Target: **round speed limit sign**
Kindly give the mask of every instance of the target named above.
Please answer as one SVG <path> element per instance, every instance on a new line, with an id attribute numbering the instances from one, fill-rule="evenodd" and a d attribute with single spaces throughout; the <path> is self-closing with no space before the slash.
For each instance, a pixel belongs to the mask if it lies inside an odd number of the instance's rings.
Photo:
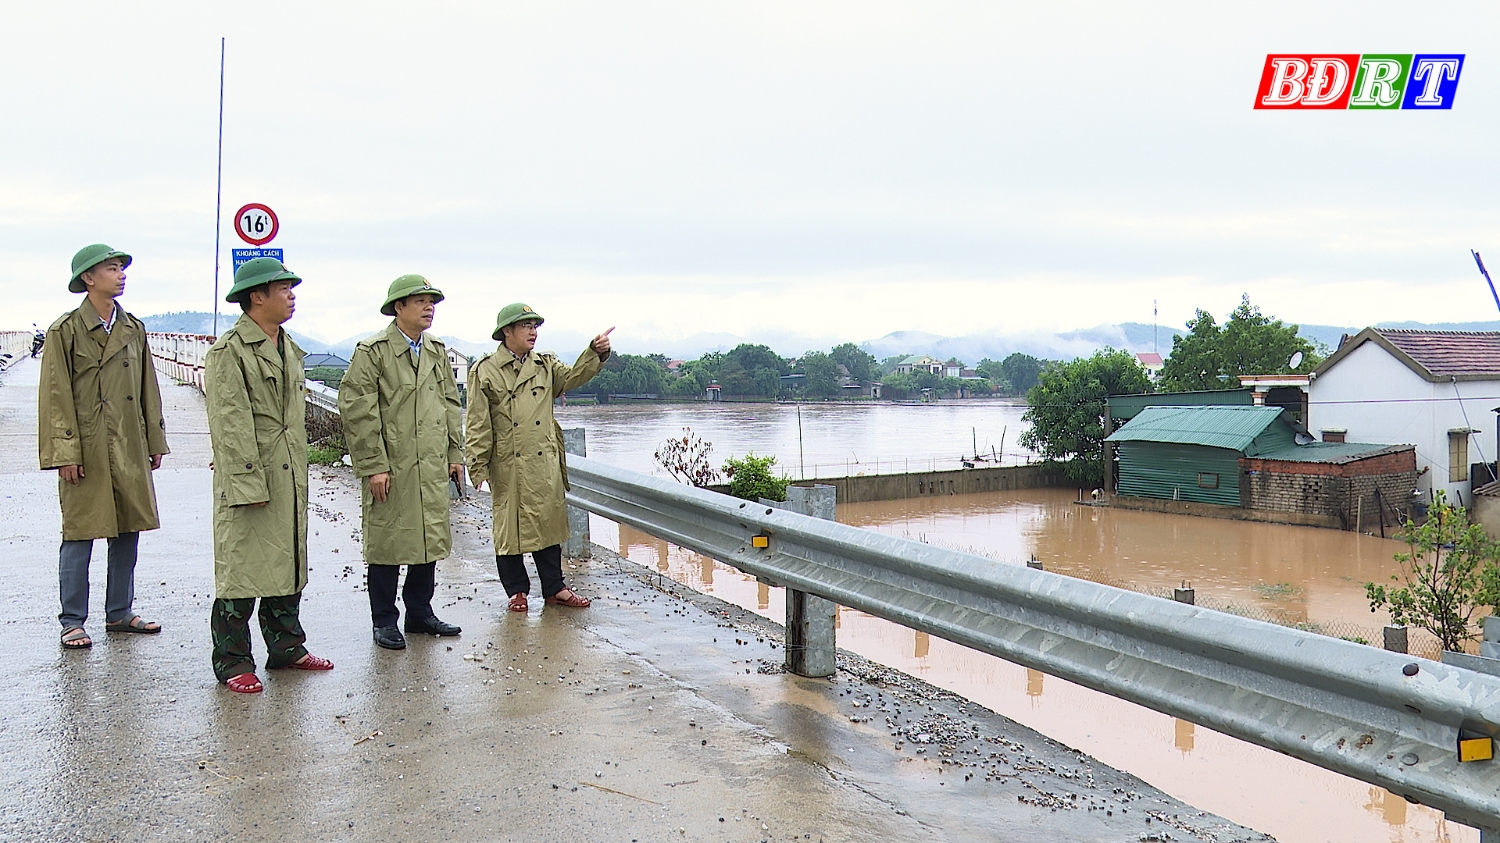
<path id="1" fill-rule="evenodd" d="M 250 203 L 240 208 L 235 214 L 235 231 L 241 239 L 252 246 L 263 246 L 275 238 L 279 230 L 279 222 L 275 213 L 266 205 L 259 203 Z"/>

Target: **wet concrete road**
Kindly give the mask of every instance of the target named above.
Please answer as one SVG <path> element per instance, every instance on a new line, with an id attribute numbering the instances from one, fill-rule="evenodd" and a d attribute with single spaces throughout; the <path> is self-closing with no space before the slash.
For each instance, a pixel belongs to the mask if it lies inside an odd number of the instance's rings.
<path id="1" fill-rule="evenodd" d="M 456 505 L 454 557 L 439 565 L 439 612 L 466 629 L 459 639 L 416 638 L 404 653 L 385 652 L 372 645 L 359 555 L 356 487 L 348 471 L 313 468 L 312 575 L 302 606 L 311 649 L 339 665 L 331 674 L 271 673 L 261 696 L 234 696 L 214 682 L 208 663 L 207 613 L 211 595 L 208 453 L 200 398 L 188 388 L 165 386 L 172 454 L 156 477 L 164 528 L 143 536 L 135 608 L 166 627 L 157 637 L 102 632 L 103 564 L 95 564 L 91 651 L 61 652 L 57 643 L 55 475 L 35 471 L 35 363 L 22 363 L 0 385 L 0 536 L 6 616 L 0 680 L 0 839 L 8 841 L 339 841 L 994 840 L 1017 841 L 1261 840 L 1269 838 L 1198 812 L 1123 774 L 959 698 L 850 655 L 834 681 L 807 680 L 780 673 L 779 630 L 752 614 L 680 587 L 603 549 L 568 572 L 573 584 L 597 601 L 588 611 L 542 608 L 538 599 L 527 616 L 508 614 L 492 562 L 483 498 Z"/>

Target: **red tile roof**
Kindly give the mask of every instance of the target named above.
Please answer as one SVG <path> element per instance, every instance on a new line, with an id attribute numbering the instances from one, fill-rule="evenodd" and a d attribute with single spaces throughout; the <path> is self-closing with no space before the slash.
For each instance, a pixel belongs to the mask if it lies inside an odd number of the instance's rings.
<path id="1" fill-rule="evenodd" d="M 1418 364 L 1436 376 L 1468 376 L 1492 374 L 1500 379 L 1500 332 L 1475 332 L 1386 329 L 1376 327 L 1375 331 Z"/>

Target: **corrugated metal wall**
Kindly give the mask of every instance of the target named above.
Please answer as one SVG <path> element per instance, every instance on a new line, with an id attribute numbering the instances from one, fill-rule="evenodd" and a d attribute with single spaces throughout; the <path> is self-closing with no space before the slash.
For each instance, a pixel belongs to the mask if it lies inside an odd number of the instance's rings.
<path id="1" fill-rule="evenodd" d="M 1141 442 L 1121 442 L 1118 447 L 1120 470 L 1118 493 L 1123 495 L 1182 500 L 1230 506 L 1241 506 L 1240 498 L 1238 452 L 1226 449 L 1194 445 Z M 1205 482 L 1216 475 L 1217 488 L 1207 488 L 1200 481 L 1200 474 Z"/>

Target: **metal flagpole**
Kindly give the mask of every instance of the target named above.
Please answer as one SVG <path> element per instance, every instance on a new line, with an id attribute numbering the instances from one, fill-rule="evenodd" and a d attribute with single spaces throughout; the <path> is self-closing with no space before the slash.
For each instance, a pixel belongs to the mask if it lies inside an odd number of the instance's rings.
<path id="1" fill-rule="evenodd" d="M 221 228 L 223 141 L 224 89 L 225 67 L 225 38 L 221 36 L 221 57 L 218 130 L 218 156 L 216 194 L 214 283 L 213 304 L 213 319 L 212 332 L 216 337 L 218 333 L 219 305 L 220 239 Z"/>
<path id="2" fill-rule="evenodd" d="M 1477 251 L 1471 249 L 1471 254 L 1484 278 L 1485 278 L 1495 300 L 1498 309 L 1500 307 L 1500 293 L 1496 293 L 1496 289 L 1484 264 L 1481 257 Z"/>

